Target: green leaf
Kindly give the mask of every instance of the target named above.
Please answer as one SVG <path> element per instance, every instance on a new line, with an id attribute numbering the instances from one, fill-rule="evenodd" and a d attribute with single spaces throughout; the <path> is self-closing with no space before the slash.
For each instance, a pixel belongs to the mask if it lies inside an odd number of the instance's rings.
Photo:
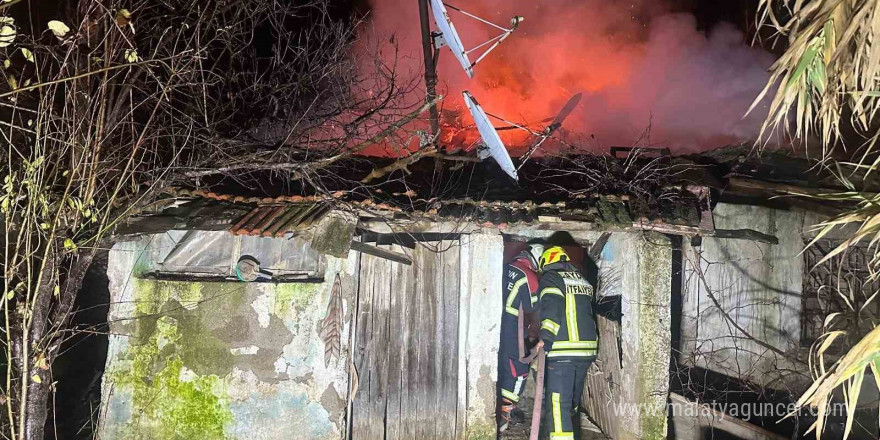
<path id="1" fill-rule="evenodd" d="M 124 56 L 127 62 L 132 63 L 139 61 L 139 57 L 136 49 L 126 49 L 125 52 Z"/>
<path id="2" fill-rule="evenodd" d="M 22 55 L 24 56 L 26 60 L 32 62 L 32 63 L 35 61 L 33 53 L 28 49 L 26 48 L 21 48 Z"/>
<path id="3" fill-rule="evenodd" d="M 808 77 L 812 86 L 818 90 L 820 94 L 824 94 L 826 86 L 826 77 L 825 66 L 821 59 L 817 59 L 817 61 L 813 67 L 808 69 Z"/>
<path id="4" fill-rule="evenodd" d="M 0 29 L 0 48 L 9 46 L 14 40 L 17 34 L 17 32 L 14 25 L 3 25 Z"/>
<path id="5" fill-rule="evenodd" d="M 117 25 L 121 27 L 130 24 L 131 20 L 131 14 L 129 10 L 125 9 L 120 9 L 117 13 L 115 19 Z"/>
<path id="6" fill-rule="evenodd" d="M 70 28 L 64 23 L 60 21 L 56 20 L 52 20 L 48 22 L 48 27 L 53 33 L 57 38 L 62 38 L 70 32 Z"/>
<path id="7" fill-rule="evenodd" d="M 857 373 L 856 373 L 852 380 L 847 387 L 847 417 L 844 434 L 844 439 L 848 438 L 852 428 L 852 424 L 855 417 L 855 411 L 857 406 L 865 371 L 863 370 Z"/>
<path id="8" fill-rule="evenodd" d="M 63 244 L 65 249 L 76 249 L 76 246 L 73 240 L 69 238 L 66 238 Z"/>
<path id="9" fill-rule="evenodd" d="M 789 88 L 797 82 L 810 66 L 818 53 L 818 49 L 815 45 L 811 45 L 805 52 L 795 70 L 792 74 L 788 82 L 786 87 Z"/>

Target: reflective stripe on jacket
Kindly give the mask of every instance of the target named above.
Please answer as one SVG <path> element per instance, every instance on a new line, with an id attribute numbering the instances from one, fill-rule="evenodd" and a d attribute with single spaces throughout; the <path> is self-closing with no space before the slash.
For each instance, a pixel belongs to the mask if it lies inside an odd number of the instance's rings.
<path id="1" fill-rule="evenodd" d="M 545 266 L 539 285 L 539 295 L 541 311 L 541 339 L 544 341 L 548 359 L 583 359 L 595 357 L 597 353 L 597 333 L 593 305 L 595 294 L 595 286 L 584 277 L 581 270 L 569 262 L 560 262 Z"/>
<path id="2" fill-rule="evenodd" d="M 502 303 L 501 338 L 499 352 L 502 356 L 515 360 L 519 359 L 519 313 L 520 305 L 525 312 L 531 312 L 537 307 L 538 297 L 537 293 L 539 284 L 537 274 L 529 268 L 529 264 L 523 259 L 518 259 L 504 266 L 504 275 L 502 279 Z"/>
<path id="3" fill-rule="evenodd" d="M 503 279 L 502 291 L 504 292 L 504 314 L 518 317 L 520 304 L 526 312 L 531 312 L 536 305 L 539 299 L 537 293 L 539 284 L 537 276 L 525 260 L 517 258 L 511 264 L 505 265 L 505 273 Z"/>

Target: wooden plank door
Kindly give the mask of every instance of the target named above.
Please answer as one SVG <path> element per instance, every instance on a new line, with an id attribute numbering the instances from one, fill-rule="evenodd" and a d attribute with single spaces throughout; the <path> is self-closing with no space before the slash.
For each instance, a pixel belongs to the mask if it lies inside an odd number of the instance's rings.
<path id="1" fill-rule="evenodd" d="M 361 257 L 356 339 L 354 350 L 354 359 L 358 377 L 358 389 L 353 405 L 352 440 L 431 438 L 441 440 L 456 438 L 456 423 L 458 403 L 458 334 L 460 293 L 459 270 L 459 250 L 457 240 L 416 244 L 415 250 L 393 245 L 383 247 L 396 252 L 405 252 L 413 257 L 414 265 L 408 266 L 365 254 Z"/>
<path id="2" fill-rule="evenodd" d="M 619 340 L 621 332 L 619 323 L 598 315 L 597 320 L 597 329 L 599 333 L 599 354 L 587 377 L 582 400 L 589 416 L 604 433 L 611 438 L 617 438 L 619 417 L 613 406 L 618 405 L 621 392 L 622 367 Z"/>

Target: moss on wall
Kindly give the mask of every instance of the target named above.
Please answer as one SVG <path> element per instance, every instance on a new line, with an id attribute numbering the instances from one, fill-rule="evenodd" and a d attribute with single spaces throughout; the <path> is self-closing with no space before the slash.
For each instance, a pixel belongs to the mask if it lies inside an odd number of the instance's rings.
<path id="1" fill-rule="evenodd" d="M 233 419 L 220 375 L 206 371 L 221 372 L 232 371 L 233 355 L 205 329 L 197 312 L 186 309 L 182 302 L 198 302 L 201 298 L 201 283 L 181 283 L 145 280 L 137 280 L 135 286 L 134 297 L 136 302 L 135 335 L 128 350 L 121 353 L 117 368 L 106 373 L 116 387 L 131 390 L 133 408 L 132 415 L 124 430 L 123 438 L 135 440 L 146 439 L 174 439 L 178 438 L 225 439 L 224 426 Z"/>
<path id="2" fill-rule="evenodd" d="M 154 280 L 140 278 L 156 271 L 150 257 L 162 257 L 179 236 L 162 234 L 114 246 L 108 267 L 113 302 L 108 364 L 102 385 L 101 438 L 125 440 L 206 439 L 238 440 L 251 439 L 339 439 L 344 428 L 345 394 L 348 387 L 348 351 L 343 349 L 342 358 L 326 367 L 323 359 L 324 345 L 317 333 L 316 323 L 326 315 L 326 301 L 332 286 L 328 283 L 256 283 Z M 356 270 L 357 257 L 347 261 L 326 258 L 327 274 Z M 341 338 L 346 344 L 350 330 L 347 320 Z M 348 306 L 349 297 L 343 293 L 344 306 Z M 195 235 L 229 234 L 225 231 Z"/>
<path id="3" fill-rule="evenodd" d="M 273 312 L 276 316 L 283 319 L 287 314 L 291 306 L 301 310 L 309 306 L 314 299 L 316 295 L 320 292 L 321 284 L 299 283 L 284 283 L 276 285 L 276 294 Z"/>
<path id="4" fill-rule="evenodd" d="M 639 296 L 639 336 L 637 396 L 644 410 L 639 414 L 640 440 L 657 440 L 666 439 L 667 431 L 666 403 L 668 392 L 668 367 L 671 335 L 670 331 L 671 271 L 672 252 L 668 239 L 660 234 L 647 234 L 639 250 L 640 291 Z"/>
<path id="5" fill-rule="evenodd" d="M 497 437 L 497 427 L 493 424 L 481 424 L 468 425 L 466 438 L 469 440 L 495 440 Z"/>
<path id="6" fill-rule="evenodd" d="M 233 419 L 228 409 L 221 380 L 217 375 L 199 376 L 185 367 L 181 358 L 177 354 L 163 355 L 180 342 L 181 336 L 173 319 L 163 318 L 157 321 L 156 329 L 145 344 L 133 345 L 124 355 L 130 368 L 121 368 L 109 373 L 111 380 L 119 387 L 127 387 L 132 391 L 134 411 L 123 438 L 132 440 L 151 439 L 199 438 L 204 439 L 225 439 L 224 426 Z"/>

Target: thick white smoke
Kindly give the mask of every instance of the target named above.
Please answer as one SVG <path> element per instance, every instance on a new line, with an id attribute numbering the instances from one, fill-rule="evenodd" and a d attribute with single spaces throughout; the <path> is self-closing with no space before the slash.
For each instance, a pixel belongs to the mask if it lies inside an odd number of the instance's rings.
<path id="1" fill-rule="evenodd" d="M 693 15 L 668 13 L 661 0 L 644 2 L 636 10 L 627 2 L 609 2 L 602 0 L 469 0 L 455 5 L 503 25 L 514 15 L 526 16 L 522 26 L 476 69 L 475 79 L 468 79 L 446 49 L 441 53 L 439 69 L 442 91 L 451 98 L 443 105 L 449 110 L 460 106 L 460 90 L 469 89 L 490 112 L 535 124 L 555 114 L 571 95 L 582 91 L 585 99 L 564 125 L 569 135 L 582 135 L 590 148 L 632 144 L 651 123 L 651 143 L 674 148 L 678 152 L 698 151 L 757 138 L 765 110 L 761 109 L 742 119 L 749 106 L 765 84 L 773 56 L 748 44 L 744 35 L 730 24 L 720 24 L 706 34 L 698 30 Z M 373 0 L 368 34 L 385 38 L 393 32 L 405 58 L 402 67 L 412 75 L 420 75 L 421 53 L 417 0 Z M 496 32 L 451 10 L 450 14 L 468 46 L 474 46 Z"/>

